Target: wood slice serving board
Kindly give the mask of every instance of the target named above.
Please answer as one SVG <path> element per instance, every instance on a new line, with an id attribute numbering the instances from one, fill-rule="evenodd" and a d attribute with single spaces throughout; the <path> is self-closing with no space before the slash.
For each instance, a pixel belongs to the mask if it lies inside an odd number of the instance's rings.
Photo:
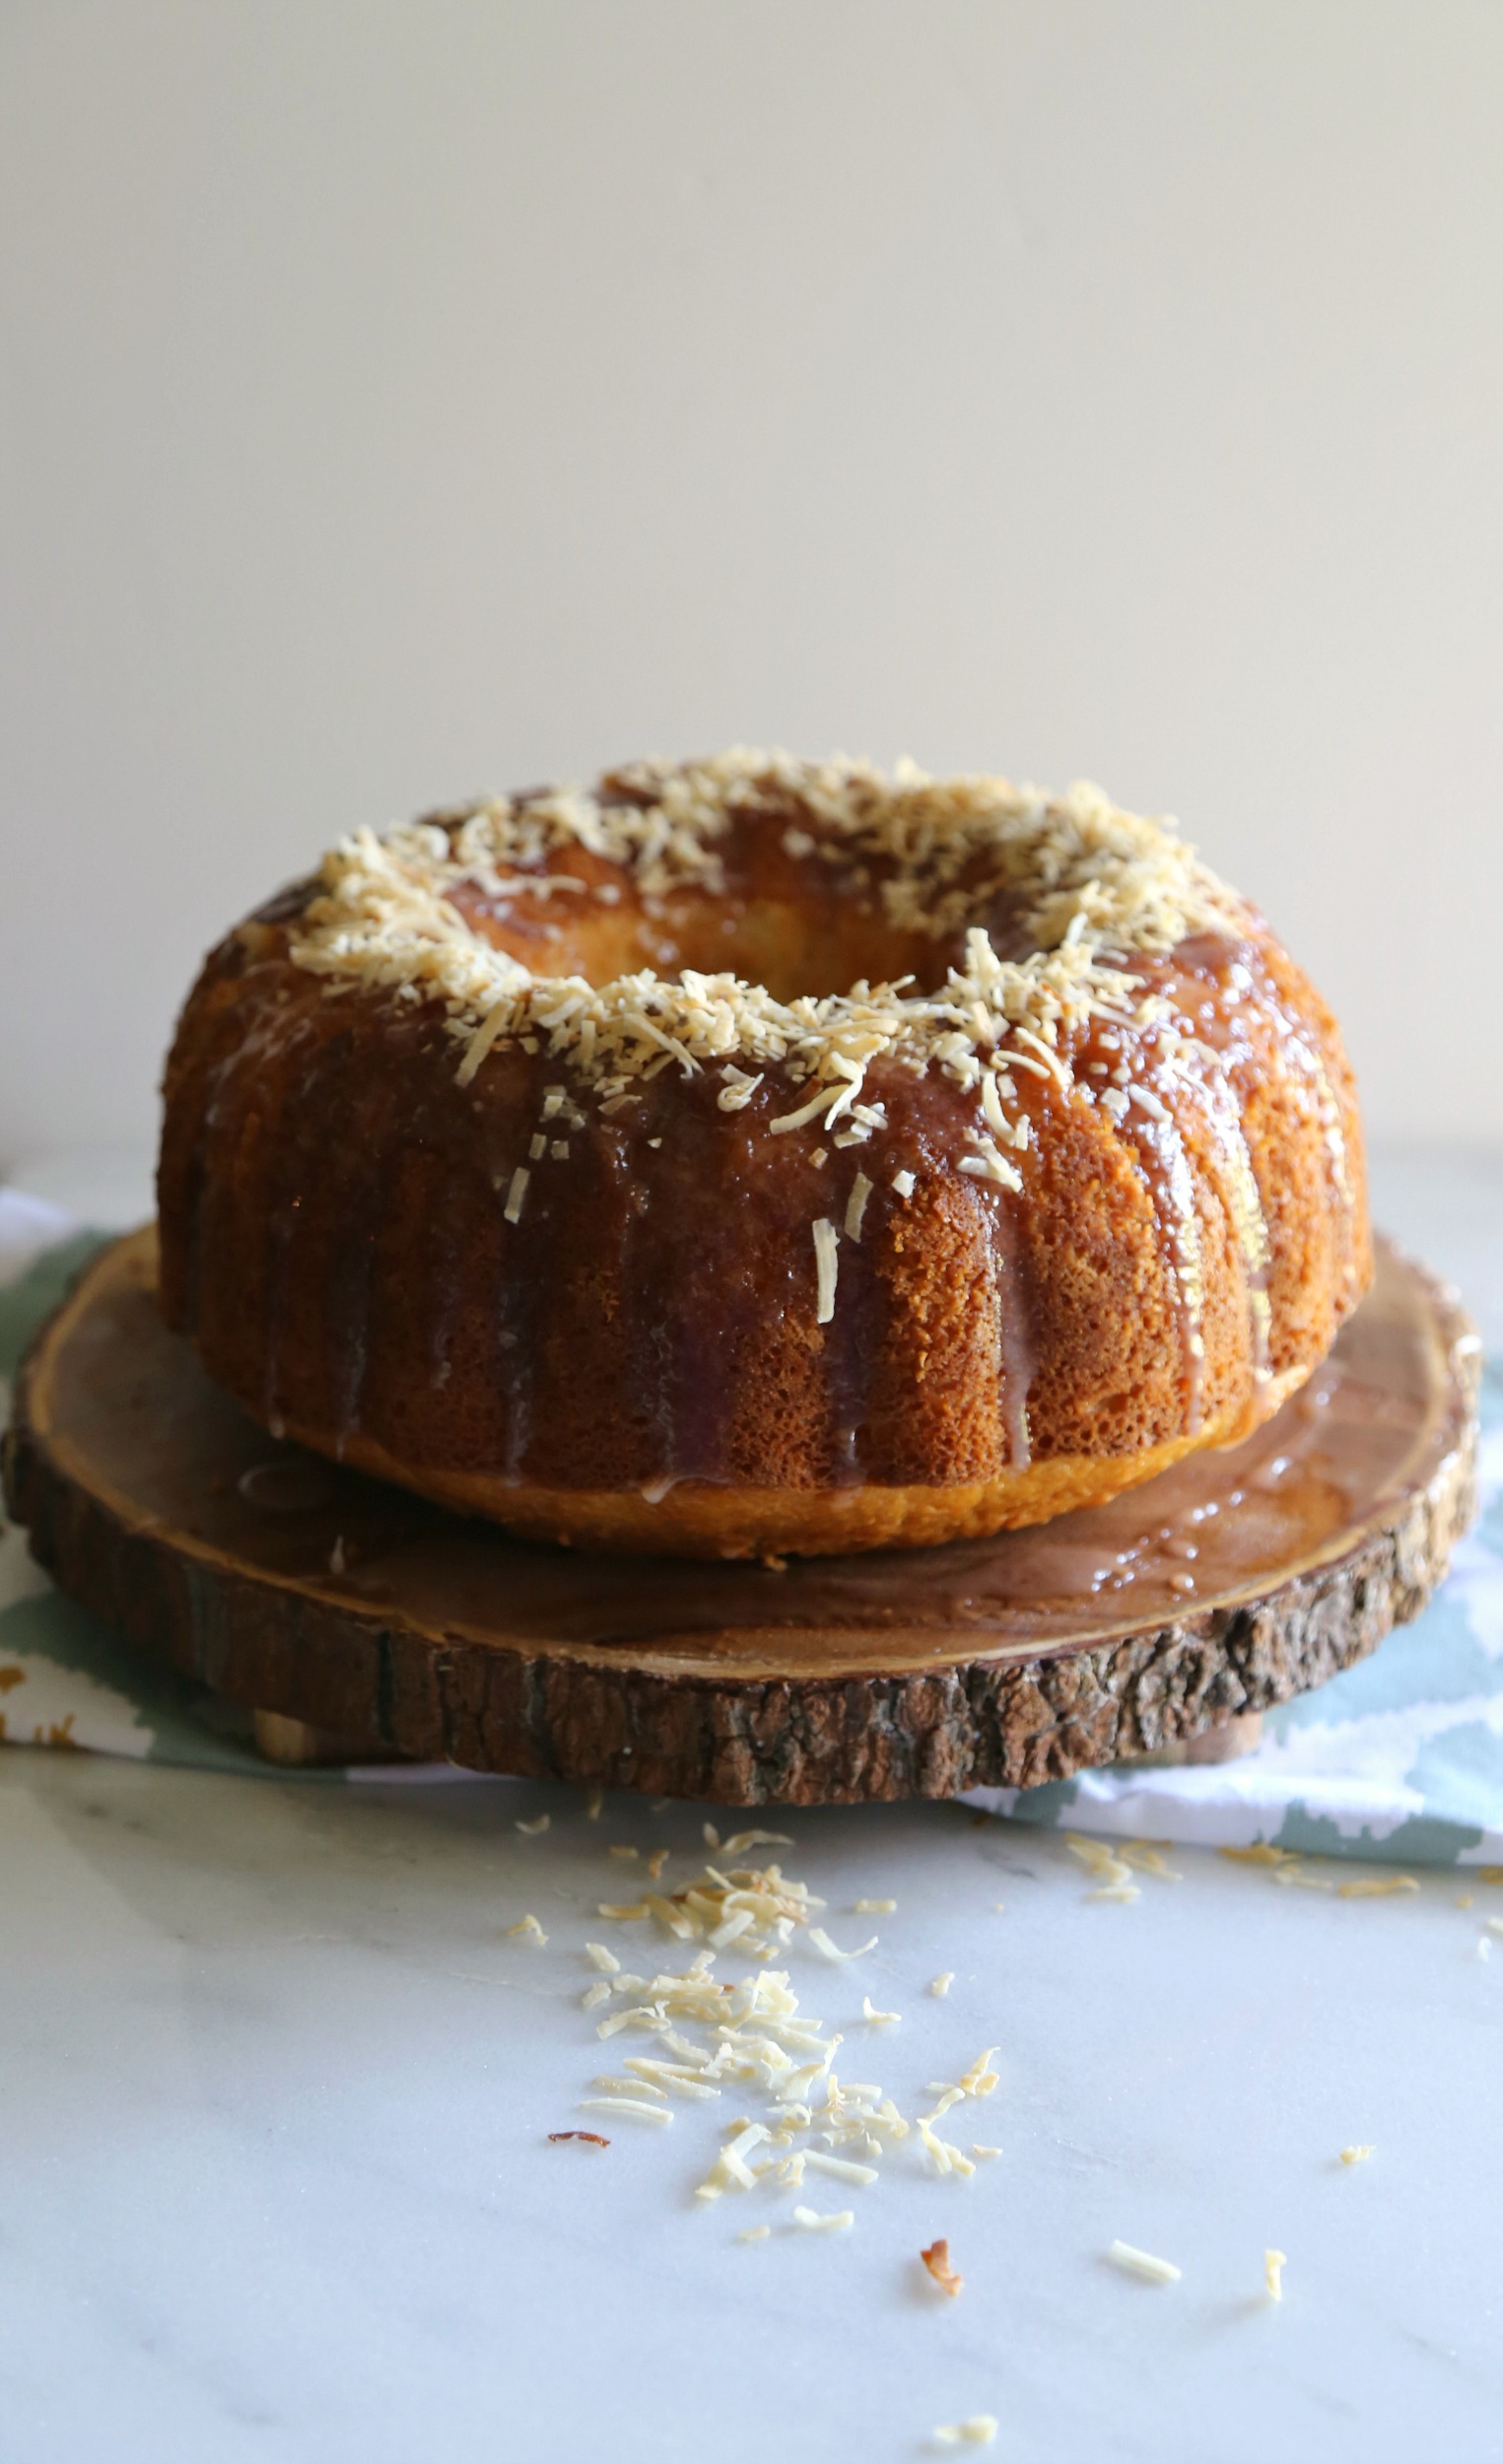
<path id="1" fill-rule="evenodd" d="M 155 1658 L 262 1715 L 265 1734 L 323 1732 L 352 1758 L 394 1754 L 749 1806 L 952 1795 L 976 1784 L 1031 1785 L 1121 1758 L 1159 1753 L 1257 1715 L 1356 1661 L 1427 1600 L 1471 1513 L 1478 1339 L 1449 1294 L 1424 1270 L 1384 1246 L 1375 1287 L 1319 1374 L 1252 1440 L 1191 1460 L 1107 1506 L 982 1542 L 766 1566 L 586 1555 L 523 1543 L 272 1439 L 213 1387 L 156 1311 L 154 1234 L 144 1230 L 102 1251 L 36 1341 L 21 1376 L 5 1467 L 10 1507 L 57 1582 Z"/>

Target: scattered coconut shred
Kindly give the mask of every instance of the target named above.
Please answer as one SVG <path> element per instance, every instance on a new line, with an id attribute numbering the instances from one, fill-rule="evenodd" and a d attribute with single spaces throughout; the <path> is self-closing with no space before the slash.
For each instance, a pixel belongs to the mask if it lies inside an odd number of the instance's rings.
<path id="1" fill-rule="evenodd" d="M 991 2095 L 999 2084 L 989 2046 L 955 2080 L 929 2083 L 932 2108 L 909 2121 L 879 2085 L 842 2080 L 833 2066 L 843 2039 L 801 2010 L 786 1970 L 770 1962 L 798 1936 L 837 1966 L 876 1949 L 876 1937 L 856 1949 L 841 1950 L 815 1921 L 824 1903 L 775 1863 L 755 1868 L 728 1862 L 751 1847 L 792 1846 L 786 1835 L 750 1829 L 723 1842 L 709 1822 L 704 1837 L 726 1860 L 671 1893 L 649 1890 L 631 1902 L 599 1902 L 599 1914 L 614 1925 L 646 1925 L 700 1946 L 686 1968 L 648 1975 L 631 1971 L 605 1943 L 586 1942 L 583 1952 L 595 1974 L 581 1998 L 620 2069 L 599 2077 L 579 2109 L 667 2131 L 677 2103 L 718 2099 L 729 2086 L 764 2097 L 763 2119 L 740 2113 L 723 2126 L 719 2154 L 696 2191 L 701 2202 L 756 2188 L 794 2192 L 820 2178 L 862 2192 L 879 2184 L 883 2160 L 910 2138 L 930 2175 L 970 2178 L 976 2162 L 935 2128 L 954 2107 Z M 821 2210 L 800 2203 L 789 2211 L 792 2229 L 831 2235 L 854 2227 L 854 2208 Z M 716 1976 L 717 1955 L 730 1948 L 759 1965 L 735 1982 Z M 947 2282 L 947 2245 L 940 2240 L 923 2257 L 935 2281 L 958 2293 L 960 2278 Z M 866 1995 L 862 2015 L 870 2025 L 896 2024 L 902 2015 L 875 2011 Z M 616 2054 L 614 2039 L 648 2038 L 652 2050 Z M 762 2239 L 772 2227 L 755 2224 L 737 2238 Z M 995 2156 L 999 2150 L 977 2147 L 974 2156 Z"/>
<path id="2" fill-rule="evenodd" d="M 1109 2261 L 1123 2271 L 1154 2285 L 1167 2285 L 1181 2281 L 1182 2271 L 1177 2265 L 1119 2239 L 1113 2239 L 1106 2254 Z"/>
<path id="3" fill-rule="evenodd" d="M 989 776 L 936 780 L 902 762 L 891 779 L 861 761 L 798 762 L 786 754 L 736 748 L 700 763 L 643 762 L 616 773 L 597 792 L 575 787 L 515 800 L 500 797 L 376 836 L 363 830 L 327 856 L 290 955 L 336 991 L 359 987 L 444 1006 L 462 1084 L 506 1046 L 559 1058 L 569 1081 L 549 1091 L 558 1127 L 584 1128 L 588 1101 L 605 1117 L 636 1101 L 641 1084 L 674 1063 L 686 1077 L 716 1067 L 719 1111 L 742 1111 L 775 1065 L 798 1098 L 770 1128 L 862 1145 L 888 1127 L 882 1103 L 861 1100 L 868 1068 L 882 1061 L 922 1074 L 932 1065 L 978 1101 L 958 1168 L 979 1182 L 1017 1191 L 1030 1133 L 1013 1073 L 1054 1080 L 1074 1103 L 1093 1105 L 1098 1090 L 1072 1078 L 1058 1046 L 1091 1017 L 1158 1029 L 1162 1059 L 1191 1046 L 1171 1004 L 1118 962 L 1167 950 L 1192 931 L 1245 926 L 1247 912 L 1165 822 L 1127 814 L 1089 785 L 1059 798 Z M 593 986 L 581 976 L 539 976 L 472 928 L 449 895 L 467 884 L 504 912 L 509 898 L 591 894 L 589 883 L 550 866 L 576 850 L 616 871 L 591 893 L 611 905 L 629 891 L 648 908 L 676 892 L 724 888 L 720 843 L 739 817 L 786 817 L 785 850 L 877 899 L 891 926 L 938 940 L 964 933 L 965 957 L 937 992 L 913 991 L 911 979 L 786 1002 L 737 975 L 644 970 Z M 858 1242 L 872 1180 L 858 1175 L 839 1224 L 822 1216 L 812 1231 L 821 1319 L 834 1310 L 840 1237 Z M 1031 953 L 999 958 L 984 925 L 1001 903 L 1019 917 Z M 519 1161 L 508 1186 L 507 1220 L 521 1218 L 530 1171 Z M 907 1169 L 890 1176 L 900 1198 L 916 1186 Z"/>

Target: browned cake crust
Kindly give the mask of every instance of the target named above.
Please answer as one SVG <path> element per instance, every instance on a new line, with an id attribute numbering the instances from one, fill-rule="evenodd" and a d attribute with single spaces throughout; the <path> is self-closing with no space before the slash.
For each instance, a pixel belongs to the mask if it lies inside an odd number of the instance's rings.
<path id="1" fill-rule="evenodd" d="M 519 799 L 346 848 L 214 950 L 186 1005 L 168 1065 L 160 1182 L 163 1307 L 219 1382 L 271 1430 L 534 1536 L 588 1545 L 729 1554 L 913 1544 L 1036 1521 L 1142 1478 L 1193 1447 L 1243 1435 L 1311 1371 L 1368 1283 L 1371 1263 L 1356 1098 L 1333 1019 L 1262 921 L 1155 826 L 1079 795 L 1055 806 L 985 781 L 938 787 L 738 757 L 716 772 L 626 774 L 585 798 Z M 665 778 L 701 783 L 678 848 L 637 824 L 673 808 Z"/>

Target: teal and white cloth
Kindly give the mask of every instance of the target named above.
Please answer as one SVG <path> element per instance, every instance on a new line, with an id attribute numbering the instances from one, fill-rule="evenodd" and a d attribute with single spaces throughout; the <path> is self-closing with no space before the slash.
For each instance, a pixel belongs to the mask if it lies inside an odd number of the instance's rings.
<path id="1" fill-rule="evenodd" d="M 1503 1864 L 1503 1385 L 1490 1370 L 1483 1389 L 1479 1525 L 1458 1548 L 1449 1580 L 1419 1619 L 1392 1635 L 1369 1660 L 1267 1717 L 1260 1749 L 1230 1764 L 1165 1769 L 1119 1766 L 1028 1791 L 976 1791 L 973 1802 L 1028 1822 L 1215 1847 L 1267 1842 L 1299 1852 L 1414 1865 Z M 193 1689 L 153 1671 L 97 1620 L 58 1592 L 30 1558 L 23 1531 L 0 1524 L 0 1716 L 9 1745 L 54 1745 L 273 1776 Z M 53 1206 L 0 1188 L 0 1379 L 9 1379 L 32 1330 L 57 1301 L 97 1239 Z M 467 1778 L 445 1766 L 380 1766 L 380 1778 Z M 275 1778 L 340 1784 L 376 1773 L 277 1771 Z"/>

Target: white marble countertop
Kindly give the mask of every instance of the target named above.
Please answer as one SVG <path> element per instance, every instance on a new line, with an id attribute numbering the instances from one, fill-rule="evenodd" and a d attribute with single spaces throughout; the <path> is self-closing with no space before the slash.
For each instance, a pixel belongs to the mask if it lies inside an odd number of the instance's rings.
<path id="1" fill-rule="evenodd" d="M 1503 2148 L 1493 2117 L 1503 2041 L 1503 1958 L 1476 1955 L 1502 1892 L 1448 1872 L 1407 1897 L 1356 1900 L 1271 1886 L 1267 1874 L 1184 1850 L 1132 1905 L 1099 1902 L 1061 1840 L 937 1806 L 797 1814 L 784 1863 L 826 1899 L 836 1941 L 881 1938 L 863 1961 L 832 1968 L 801 1944 L 789 1955 L 794 1991 L 846 2039 L 837 2069 L 888 2087 L 906 2113 L 993 2043 L 1001 2086 L 954 2134 L 1000 2147 L 969 2182 L 935 2179 L 905 2147 L 839 2236 L 791 2230 L 786 2193 L 695 2201 L 731 2105 L 682 2105 L 668 2130 L 608 2121 L 609 2151 L 548 2143 L 622 2049 L 595 2043 L 583 1942 L 604 1937 L 641 1966 L 645 1946 L 592 1911 L 631 1889 L 608 1845 L 670 1846 L 680 1878 L 702 1854 L 699 1812 L 615 1798 L 592 1823 L 576 1792 L 509 1784 L 247 1780 L 30 1750 L 0 1754 L 0 1963 L 6 2157 L 0 2201 L 0 2449 L 9 2464 L 355 2464 L 602 2456 L 752 2464 L 933 2454 L 933 2426 L 995 2414 L 995 2455 L 1072 2464 L 1262 2464 L 1269 2456 L 1342 2464 L 1503 2455 L 1503 2355 L 1497 2252 Z M 1463 1281 L 1492 1331 L 1503 1321 L 1503 1174 L 1494 1163 L 1380 1158 L 1381 1216 Z M 1102 2255 L 1116 2236 L 1174 2259 L 1183 2281 L 1154 2288 L 1117 2274 Z M 953 2302 L 928 2284 L 916 2254 L 942 2233 L 966 2284 Z M 1281 2304 L 1264 2294 L 1264 2250 L 1289 2254 Z M 530 1909 L 550 1936 L 541 1949 L 504 1930 Z M 879 2031 L 860 2020 L 862 1993 L 902 2021 Z M 879 1895 L 897 1910 L 864 1922 L 852 1903 Z M 830 2210 L 849 2195 L 822 2181 L 811 2203 Z M 542 1837 L 514 1825 L 550 1810 Z"/>

